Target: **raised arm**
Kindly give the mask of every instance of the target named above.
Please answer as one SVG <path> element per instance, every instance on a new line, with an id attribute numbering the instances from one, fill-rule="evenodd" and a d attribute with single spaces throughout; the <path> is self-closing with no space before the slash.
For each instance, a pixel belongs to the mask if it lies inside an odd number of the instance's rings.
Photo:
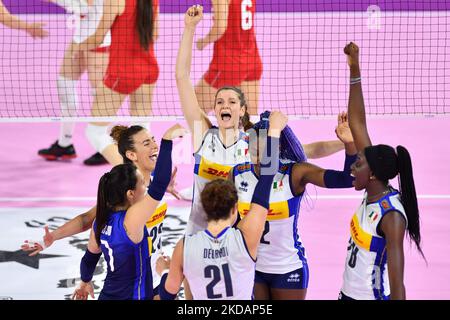
<path id="1" fill-rule="evenodd" d="M 278 170 L 279 158 L 279 139 L 281 132 L 287 124 L 287 117 L 279 111 L 272 111 L 269 118 L 269 130 L 266 145 L 266 150 L 262 155 L 260 175 L 259 180 L 254 192 L 250 209 L 247 215 L 239 222 L 237 226 L 241 231 L 246 242 L 250 255 L 256 260 L 257 249 L 263 233 L 269 207 L 270 192 L 274 176 Z"/>
<path id="2" fill-rule="evenodd" d="M 104 0 L 103 7 L 103 13 L 102 17 L 94 34 L 87 38 L 86 40 L 79 44 L 75 45 L 75 49 L 81 51 L 88 51 L 96 48 L 100 46 L 104 40 L 104 38 L 109 30 L 110 30 L 117 16 L 121 14 L 125 7 L 125 0 Z"/>
<path id="3" fill-rule="evenodd" d="M 87 211 L 79 215 L 55 230 L 49 233 L 48 226 L 45 227 L 45 233 L 42 241 L 37 241 L 25 240 L 23 245 L 20 247 L 24 251 L 33 251 L 28 255 L 33 256 L 37 254 L 46 248 L 52 245 L 54 241 L 62 239 L 83 232 L 87 230 L 91 227 L 96 215 L 96 206 Z"/>
<path id="4" fill-rule="evenodd" d="M 1 0 L 0 1 L 0 23 L 10 28 L 24 31 L 28 33 L 31 37 L 36 38 L 43 38 L 48 36 L 48 32 L 43 29 L 44 23 L 28 23 L 11 14 L 4 5 Z"/>
<path id="5" fill-rule="evenodd" d="M 228 0 L 212 0 L 213 24 L 209 32 L 205 37 L 198 40 L 196 45 L 198 50 L 202 50 L 208 45 L 217 41 L 222 37 L 226 30 L 228 21 L 229 7 Z"/>
<path id="6" fill-rule="evenodd" d="M 194 141 L 194 150 L 197 150 L 201 141 L 205 132 L 211 127 L 211 123 L 208 121 L 206 116 L 200 107 L 190 77 L 192 54 L 192 48 L 196 25 L 200 22 L 203 16 L 203 7 L 199 6 L 191 6 L 185 14 L 185 26 L 179 48 L 176 63 L 176 79 L 180 102 L 184 116 L 187 122 Z"/>
<path id="7" fill-rule="evenodd" d="M 344 149 L 344 144 L 339 140 L 333 140 L 331 141 L 320 141 L 308 144 L 301 145 L 303 148 L 308 159 L 317 159 L 327 157 Z"/>
<path id="8" fill-rule="evenodd" d="M 178 124 L 176 124 L 166 131 L 162 139 L 154 173 L 154 177 L 148 189 L 147 195 L 140 201 L 131 206 L 127 211 L 124 221 L 124 225 L 126 228 L 131 240 L 137 243 L 142 240 L 143 232 L 143 227 L 155 210 L 167 189 L 171 178 L 172 164 L 172 139 L 183 136 L 186 130 Z"/>
<path id="9" fill-rule="evenodd" d="M 343 171 L 326 170 L 312 164 L 305 162 L 294 165 L 291 178 L 295 193 L 299 194 L 304 191 L 305 187 L 309 182 L 317 186 L 328 188 L 351 188 L 353 179 L 350 174 L 351 172 L 351 166 L 356 159 L 356 148 L 354 144 L 353 139 L 348 123 L 347 114 L 344 112 L 338 115 L 338 124 L 335 131 L 341 143 L 345 146 L 346 156 Z"/>
<path id="10" fill-rule="evenodd" d="M 361 77 L 359 61 L 359 49 L 357 45 L 351 42 L 344 48 L 344 51 L 347 56 L 347 60 L 350 70 L 350 89 L 348 107 L 348 113 L 349 123 L 357 150 L 360 151 L 366 147 L 372 145 L 367 128 L 365 110 L 364 102 L 361 83 Z"/>

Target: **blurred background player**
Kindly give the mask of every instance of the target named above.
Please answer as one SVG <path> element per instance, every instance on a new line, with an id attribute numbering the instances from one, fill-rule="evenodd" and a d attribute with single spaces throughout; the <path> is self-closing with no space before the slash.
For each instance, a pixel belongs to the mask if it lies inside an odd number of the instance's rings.
<path id="1" fill-rule="evenodd" d="M 64 117 L 76 117 L 79 104 L 79 99 L 77 91 L 77 84 L 83 75 L 87 70 L 91 89 L 90 93 L 94 94 L 96 88 L 102 80 L 105 73 L 109 55 L 108 52 L 111 39 L 109 31 L 103 41 L 99 46 L 88 50 L 78 50 L 75 45 L 84 41 L 91 35 L 95 33 L 103 14 L 103 0 L 46 0 L 56 4 L 75 16 L 75 29 L 72 40 L 65 51 L 62 63 L 59 72 L 57 83 L 58 96 L 61 109 L 61 115 Z M 76 158 L 77 156 L 72 140 L 75 127 L 75 122 L 61 122 L 60 127 L 59 139 L 48 148 L 39 150 L 38 154 L 47 160 L 66 160 Z M 99 165 L 108 163 L 100 153 L 96 153 L 83 162 L 87 165 Z"/>
<path id="2" fill-rule="evenodd" d="M 150 116 L 152 112 L 152 97 L 154 87 L 159 75 L 159 68 L 154 51 L 154 43 L 158 35 L 158 21 L 159 7 L 158 0 L 104 0 L 104 13 L 96 33 L 77 46 L 77 50 L 91 50 L 101 44 L 109 30 L 111 30 L 111 41 L 108 66 L 103 81 L 98 84 L 91 114 L 94 117 L 104 117 L 115 116 L 126 98 L 129 97 L 130 116 Z M 86 135 L 89 141 L 96 151 L 101 153 L 110 164 L 115 165 L 122 163 L 122 158 L 117 150 L 117 146 L 113 143 L 108 134 L 108 122 L 94 122 L 89 124 L 86 129 Z"/>
<path id="3" fill-rule="evenodd" d="M 216 94 L 218 89 L 225 86 L 240 87 L 247 100 L 248 111 L 250 115 L 258 115 L 259 86 L 263 68 L 256 41 L 255 28 L 255 22 L 256 0 L 212 0 L 213 23 L 211 28 L 206 36 L 198 40 L 196 46 L 198 50 L 202 50 L 210 44 L 214 44 L 213 55 L 208 70 L 196 86 L 195 90 L 200 107 L 207 113 L 212 110 Z"/>
<path id="4" fill-rule="evenodd" d="M 29 23 L 22 20 L 15 16 L 10 14 L 10 13 L 1 0 L 0 1 L 0 23 L 12 29 L 20 30 L 24 31 L 34 39 L 39 38 L 44 38 L 48 36 L 48 32 L 43 28 L 46 24 L 38 22 Z"/>

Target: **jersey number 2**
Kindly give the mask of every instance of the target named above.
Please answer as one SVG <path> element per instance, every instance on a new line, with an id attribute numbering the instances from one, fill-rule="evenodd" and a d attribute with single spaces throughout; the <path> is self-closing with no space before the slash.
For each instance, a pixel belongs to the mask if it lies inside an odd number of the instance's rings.
<path id="1" fill-rule="evenodd" d="M 214 294 L 214 287 L 217 283 L 221 281 L 221 273 L 219 267 L 214 265 L 210 265 L 205 268 L 204 273 L 205 278 L 212 278 L 212 281 L 208 284 L 206 288 L 207 292 L 207 297 L 210 299 L 217 299 L 222 298 L 222 294 Z M 232 284 L 231 277 L 228 264 L 222 265 L 222 269 L 224 277 L 226 293 L 226 296 L 229 297 L 233 296 L 233 289 Z"/>
<path id="2" fill-rule="evenodd" d="M 252 17 L 252 12 L 248 9 L 253 6 L 252 0 L 243 0 L 241 4 L 241 24 L 242 30 L 246 31 L 251 29 L 253 24 Z"/>

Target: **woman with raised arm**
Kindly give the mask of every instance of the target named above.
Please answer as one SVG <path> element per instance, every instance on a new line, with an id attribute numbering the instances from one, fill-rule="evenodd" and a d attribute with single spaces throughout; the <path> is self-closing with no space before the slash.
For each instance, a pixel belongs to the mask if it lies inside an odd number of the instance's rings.
<path id="1" fill-rule="evenodd" d="M 132 300 L 153 299 L 154 294 L 153 289 L 151 258 L 152 253 L 149 245 L 151 239 L 146 227 L 146 224 L 162 198 L 170 181 L 172 162 L 171 156 L 172 148 L 172 139 L 179 134 L 180 126 L 166 132 L 162 139 L 160 152 L 157 159 L 153 181 L 148 188 L 144 176 L 134 165 L 128 163 L 116 166 L 109 172 L 102 176 L 99 183 L 97 199 L 96 216 L 90 235 L 88 246 L 80 265 L 81 283 L 74 293 L 73 298 L 86 300 L 90 294 L 93 299 L 93 287 L 91 280 L 97 263 L 102 253 L 107 263 L 107 273 L 104 285 L 98 300 Z"/>
<path id="2" fill-rule="evenodd" d="M 406 230 L 423 258 L 423 254 L 420 244 L 421 240 L 418 205 L 413 176 L 411 159 L 408 150 L 402 146 L 393 147 L 381 144 L 377 145 L 372 145 L 367 128 L 361 81 L 358 46 L 350 42 L 344 49 L 350 70 L 350 90 L 348 108 L 349 124 L 358 153 L 357 161 L 351 166 L 355 190 L 365 190 L 363 201 L 352 218 L 350 226 L 350 237 L 342 286 L 339 299 L 344 300 L 352 299 L 361 300 L 367 300 L 406 299 L 406 292 L 404 284 L 404 259 L 403 242 Z M 398 176 L 400 191 L 395 190 L 388 181 Z"/>
<path id="3" fill-rule="evenodd" d="M 178 242 L 174 250 L 171 261 L 166 257 L 160 257 L 157 263 L 157 272 L 167 272 L 163 274 L 159 291 L 162 300 L 175 299 L 184 278 L 188 281 L 194 299 L 199 300 L 213 299 L 230 300 L 252 300 L 255 272 L 255 265 L 259 241 L 264 230 L 264 225 L 268 211 L 269 197 L 274 175 L 277 171 L 279 138 L 280 134 L 287 122 L 287 117 L 279 112 L 273 111 L 269 119 L 271 126 L 267 136 L 266 149 L 262 161 L 261 177 L 256 186 L 251 202 L 251 207 L 247 215 L 238 223 L 236 228 L 231 228 L 237 218 L 237 191 L 233 183 L 227 180 L 215 180 L 207 183 L 201 194 L 201 200 L 206 212 L 208 221 L 206 229 L 185 237 Z"/>
<path id="4" fill-rule="evenodd" d="M 159 152 L 159 147 L 154 138 L 148 130 L 139 126 L 116 126 L 112 128 L 111 136 L 117 144 L 119 152 L 123 158 L 123 162 L 135 165 L 144 177 L 147 186 L 151 184 L 151 173 L 155 171 L 155 166 Z M 53 242 L 82 232 L 90 229 L 95 218 L 96 212 L 96 206 L 79 215 L 62 226 L 50 232 L 45 226 L 45 235 L 41 241 L 30 241 L 26 240 L 22 246 L 22 250 L 27 251 L 31 251 L 30 256 L 35 255 L 53 244 Z M 158 256 L 160 255 L 162 243 L 162 231 L 164 219 L 168 208 L 166 201 L 162 201 L 155 211 L 151 215 L 146 224 L 151 241 L 150 250 L 152 254 L 152 270 L 154 271 L 154 265 Z M 175 166 L 167 192 L 171 191 L 172 194 L 176 194 L 174 187 L 174 183 L 177 171 Z M 153 275 L 154 288 L 157 296 L 158 286 L 161 278 L 154 272 Z M 170 131 L 174 131 L 179 130 L 180 134 L 184 133 L 177 125 L 168 129 Z"/>
<path id="5" fill-rule="evenodd" d="M 256 12 L 256 0 L 212 0 L 212 15 L 213 21 L 212 26 L 207 35 L 197 41 L 196 46 L 198 50 L 202 50 L 209 45 L 213 44 L 213 56 L 207 71 L 197 85 L 195 89 L 201 107 L 207 114 L 212 108 L 217 90 L 225 86 L 239 87 L 247 98 L 248 110 L 251 115 L 257 115 L 261 76 L 263 67 L 256 40 L 255 28 Z"/>
<path id="6" fill-rule="evenodd" d="M 309 280 L 309 274 L 308 261 L 304 245 L 300 237 L 298 228 L 301 202 L 304 196 L 308 184 L 326 188 L 351 188 L 353 179 L 350 174 L 350 165 L 356 160 L 356 151 L 348 124 L 346 113 L 341 113 L 338 117 L 338 124 L 335 131 L 339 139 L 345 144 L 346 154 L 343 171 L 325 170 L 308 162 L 304 151 L 289 126 L 282 131 L 280 141 L 280 160 L 271 190 L 269 201 L 269 211 L 258 249 L 255 279 L 254 296 L 255 300 L 302 300 L 306 297 Z M 250 130 L 250 147 L 251 163 L 245 163 L 235 166 L 230 177 L 233 181 L 238 192 L 238 211 L 241 217 L 246 217 L 250 206 L 250 200 L 256 191 L 255 187 L 260 178 L 261 165 L 258 150 L 263 147 L 253 142 L 263 138 L 271 128 L 268 119 L 270 113 L 267 111 L 261 115 L 261 121 L 254 125 L 254 130 Z"/>

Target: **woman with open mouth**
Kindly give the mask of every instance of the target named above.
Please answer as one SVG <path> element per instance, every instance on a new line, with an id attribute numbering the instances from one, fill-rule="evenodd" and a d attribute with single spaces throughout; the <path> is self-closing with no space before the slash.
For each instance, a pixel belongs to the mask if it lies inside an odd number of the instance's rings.
<path id="1" fill-rule="evenodd" d="M 358 154 L 356 162 L 352 165 L 351 170 L 354 179 L 354 186 L 356 190 L 365 190 L 363 201 L 352 218 L 350 226 L 350 237 L 344 273 L 344 279 L 339 298 L 343 300 L 371 300 L 406 299 L 406 292 L 403 280 L 404 276 L 404 261 L 403 242 L 406 230 L 420 253 L 424 257 L 420 244 L 421 238 L 417 198 L 413 176 L 411 159 L 408 150 L 402 146 L 393 147 L 381 144 L 373 146 L 367 130 L 359 60 L 359 49 L 357 45 L 351 42 L 344 49 L 350 71 L 350 89 L 348 109 L 349 124 Z M 395 190 L 390 184 L 389 180 L 399 176 L 400 191 Z"/>

